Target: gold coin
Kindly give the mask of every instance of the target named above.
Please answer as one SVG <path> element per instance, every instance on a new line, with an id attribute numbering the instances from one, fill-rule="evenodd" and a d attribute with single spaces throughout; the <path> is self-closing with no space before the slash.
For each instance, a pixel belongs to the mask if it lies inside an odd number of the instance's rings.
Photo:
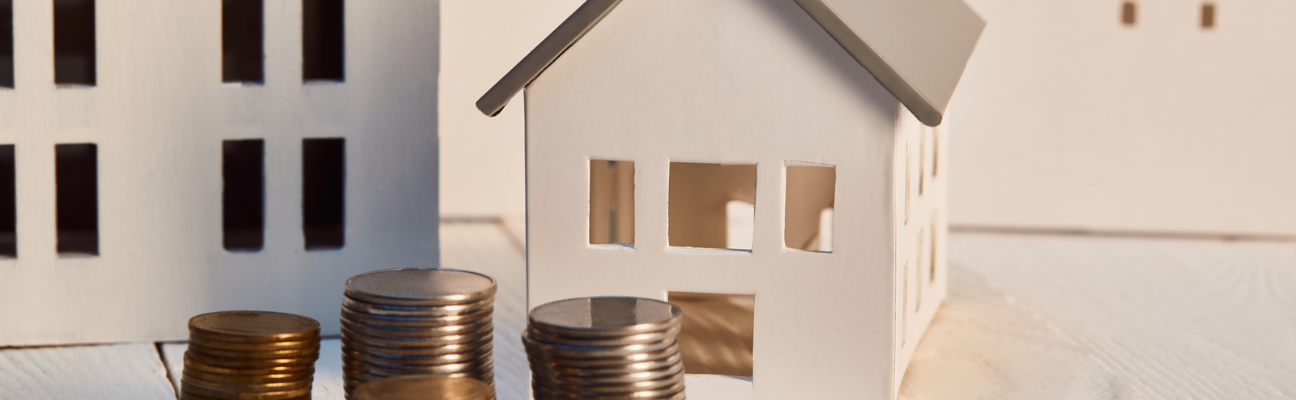
<path id="1" fill-rule="evenodd" d="M 478 380 L 467 378 L 446 378 L 423 376 L 402 376 L 371 381 L 357 386 L 350 397 L 353 400 L 490 400 L 495 396 L 491 387 Z"/>
<path id="2" fill-rule="evenodd" d="M 190 342 L 188 349 L 206 355 L 218 357 L 245 358 L 257 359 L 278 358 L 318 358 L 319 352 L 318 347 L 311 348 L 257 351 L 235 350 L 230 350 L 207 347 L 196 342 Z"/>
<path id="3" fill-rule="evenodd" d="M 235 342 L 213 339 L 206 337 L 191 337 L 189 344 L 197 343 L 205 347 L 225 350 L 242 351 L 269 351 L 303 349 L 319 349 L 319 338 L 314 338 L 297 341 L 282 341 L 258 343 Z"/>
<path id="4" fill-rule="evenodd" d="M 237 375 L 213 373 L 194 368 L 185 368 L 182 374 L 211 381 L 235 383 L 268 383 L 291 382 L 309 379 L 313 379 L 314 369 L 290 373 L 251 375 Z"/>
<path id="5" fill-rule="evenodd" d="M 182 377 L 182 385 L 190 385 L 204 389 L 226 392 L 230 391 L 254 393 L 275 392 L 307 388 L 312 385 L 313 378 L 309 378 L 302 380 L 286 382 L 258 383 L 236 383 L 202 379 L 185 373 Z"/>
<path id="6" fill-rule="evenodd" d="M 243 343 L 260 343 L 284 341 L 299 341 L 311 339 L 318 339 L 320 326 L 317 321 L 307 317 L 291 314 L 261 311 L 226 311 L 198 315 L 189 320 L 190 336 Z"/>
<path id="7" fill-rule="evenodd" d="M 186 351 L 184 358 L 184 367 L 187 369 L 191 368 L 212 373 L 231 375 L 263 375 L 282 374 L 299 373 L 305 371 L 313 371 L 313 365 L 286 365 L 258 368 L 227 367 L 211 364 L 197 360 L 192 359 Z"/>
<path id="8" fill-rule="evenodd" d="M 307 387 L 299 389 L 271 392 L 258 392 L 260 393 L 212 390 L 195 387 L 188 385 L 182 385 L 182 391 L 191 395 L 202 398 L 220 400 L 287 400 L 310 395 L 311 387 Z"/>
<path id="9" fill-rule="evenodd" d="M 229 368 L 258 369 L 264 369 L 283 366 L 306 367 L 313 367 L 316 360 L 315 358 L 293 358 L 271 359 L 253 359 L 222 357 L 216 357 L 194 352 L 195 351 L 191 350 L 185 353 L 186 357 L 199 362 L 213 366 Z"/>

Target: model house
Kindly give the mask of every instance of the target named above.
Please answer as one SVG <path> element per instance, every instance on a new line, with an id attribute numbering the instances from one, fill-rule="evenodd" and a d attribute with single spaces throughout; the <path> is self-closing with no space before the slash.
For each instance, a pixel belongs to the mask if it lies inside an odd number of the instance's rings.
<path id="1" fill-rule="evenodd" d="M 438 256 L 436 107 L 438 3 L 420 0 L 368 2 L 339 0 L 130 2 L 85 0 L 0 1 L 0 305 L 0 346 L 187 338 L 186 321 L 193 315 L 216 310 L 253 309 L 298 313 L 319 320 L 325 333 L 338 333 L 337 309 L 344 279 L 366 270 L 434 264 Z"/>
<path id="2" fill-rule="evenodd" d="M 959 0 L 858 1 L 836 0 L 589 0 L 476 103 L 487 116 L 498 113 L 517 92 L 526 90 L 528 305 L 581 296 L 622 295 L 668 300 L 681 305 L 687 313 L 681 339 L 690 399 L 893 399 L 910 356 L 945 295 L 946 131 L 942 117 L 985 23 Z"/>

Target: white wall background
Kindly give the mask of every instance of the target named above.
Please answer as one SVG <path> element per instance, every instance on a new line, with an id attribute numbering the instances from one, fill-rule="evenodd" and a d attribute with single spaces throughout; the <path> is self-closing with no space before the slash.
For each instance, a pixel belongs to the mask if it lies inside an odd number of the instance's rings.
<path id="1" fill-rule="evenodd" d="M 520 94 L 495 118 L 486 117 L 475 108 L 475 102 L 581 4 L 584 0 L 447 0 L 442 5 L 442 57 L 440 87 L 440 137 L 442 145 L 440 190 L 442 215 L 449 217 L 471 217 L 525 214 L 524 99 Z"/>
<path id="2" fill-rule="evenodd" d="M 1138 23 L 1132 28 L 1120 24 L 1120 0 L 1023 1 L 1019 0 L 968 0 L 989 23 L 953 100 L 951 220 L 952 225 L 1219 234 L 1296 235 L 1296 131 L 1289 118 L 1296 106 L 1296 23 L 1296 1 L 1217 1 L 1216 29 L 1204 31 L 1199 27 L 1201 2 L 1138 0 Z"/>

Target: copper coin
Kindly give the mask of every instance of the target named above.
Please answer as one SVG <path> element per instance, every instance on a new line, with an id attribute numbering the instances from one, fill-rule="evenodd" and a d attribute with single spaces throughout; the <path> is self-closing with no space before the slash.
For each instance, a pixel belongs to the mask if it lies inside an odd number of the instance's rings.
<path id="1" fill-rule="evenodd" d="M 190 335 L 233 342 L 256 343 L 287 341 L 299 341 L 318 338 L 320 327 L 317 321 L 303 316 L 283 313 L 260 311 L 226 311 L 198 315 L 189 320 Z"/>
<path id="2" fill-rule="evenodd" d="M 307 365 L 285 365 L 269 367 L 255 368 L 227 367 L 211 364 L 197 360 L 192 359 L 186 351 L 184 358 L 184 368 L 191 368 L 213 373 L 231 375 L 264 375 L 298 373 L 314 369 L 313 364 Z"/>
<path id="3" fill-rule="evenodd" d="M 196 343 L 209 348 L 237 351 L 270 351 L 285 350 L 308 349 L 318 349 L 320 343 L 318 338 L 296 341 L 283 341 L 259 343 L 233 342 L 213 339 L 205 337 L 190 338 L 189 344 Z"/>
<path id="4" fill-rule="evenodd" d="M 467 303 L 492 298 L 497 289 L 495 281 L 486 275 L 472 272 L 448 269 L 420 269 L 410 268 L 377 271 L 356 275 L 347 281 L 344 293 L 349 296 L 358 300 L 378 304 L 407 305 L 419 306 L 426 305 L 446 305 Z"/>
<path id="5" fill-rule="evenodd" d="M 196 352 L 191 349 L 184 354 L 187 358 L 207 364 L 220 367 L 233 368 L 260 369 L 271 368 L 281 366 L 299 366 L 312 367 L 317 359 L 312 357 L 298 358 L 264 359 L 236 358 L 230 357 L 219 357 L 211 356 Z"/>
<path id="6" fill-rule="evenodd" d="M 299 389 L 310 387 L 313 381 L 313 377 L 302 380 L 283 382 L 253 383 L 237 383 L 203 379 L 194 376 L 190 374 L 184 374 L 182 377 L 182 384 L 210 390 L 223 391 L 248 392 L 274 392 Z"/>
<path id="7" fill-rule="evenodd" d="M 351 400 L 491 400 L 494 396 L 494 392 L 491 387 L 480 381 L 468 378 L 445 378 L 429 376 L 402 376 L 371 381 L 357 386 L 351 395 Z"/>
<path id="8" fill-rule="evenodd" d="M 183 370 L 183 374 L 187 375 L 191 375 L 197 378 L 213 381 L 235 383 L 272 383 L 289 382 L 313 379 L 314 369 L 294 373 L 280 374 L 252 375 L 234 375 L 213 373 L 202 370 L 191 368 L 187 368 Z"/>
<path id="9" fill-rule="evenodd" d="M 310 395 L 311 387 L 283 391 L 271 392 L 247 392 L 210 390 L 189 385 L 182 385 L 182 391 L 195 396 L 209 399 L 228 400 L 286 400 Z"/>
<path id="10" fill-rule="evenodd" d="M 230 350 L 220 349 L 207 347 L 196 342 L 190 342 L 188 349 L 206 355 L 218 357 L 246 358 L 259 359 L 288 358 L 318 358 L 319 352 L 318 346 L 313 348 L 258 351 Z"/>

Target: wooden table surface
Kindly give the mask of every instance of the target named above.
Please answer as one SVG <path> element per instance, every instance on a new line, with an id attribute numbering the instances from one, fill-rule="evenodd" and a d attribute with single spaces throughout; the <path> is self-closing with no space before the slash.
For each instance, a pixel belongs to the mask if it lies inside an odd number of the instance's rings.
<path id="1" fill-rule="evenodd" d="M 1296 399 L 1296 243 L 1070 236 L 955 233 L 950 238 L 950 296 L 920 344 L 900 391 L 900 399 Z M 0 351 L 0 399 L 175 399 L 184 343 L 127 343 L 123 344 L 6 349 Z M 518 217 L 494 221 L 442 222 L 442 266 L 483 272 L 497 278 L 495 361 L 497 388 L 502 400 L 526 399 L 527 368 L 518 337 L 525 323 L 525 273 L 523 224 Z M 315 380 L 314 399 L 343 399 L 339 340 L 324 340 Z"/>

